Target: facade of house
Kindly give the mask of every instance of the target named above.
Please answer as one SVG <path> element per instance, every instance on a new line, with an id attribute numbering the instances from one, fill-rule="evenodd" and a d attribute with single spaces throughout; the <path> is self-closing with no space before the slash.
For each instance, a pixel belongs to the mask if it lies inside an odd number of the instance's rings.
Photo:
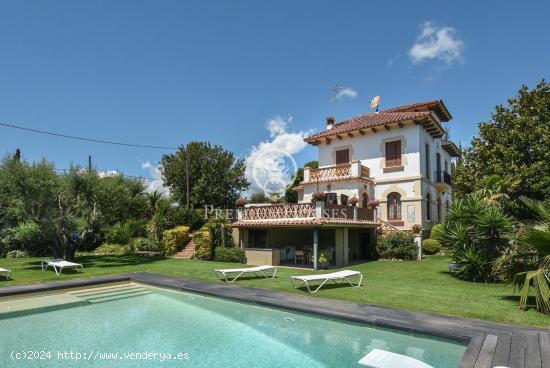
<path id="1" fill-rule="evenodd" d="M 336 123 L 332 117 L 327 118 L 327 129 L 304 140 L 319 149 L 319 168 L 305 168 L 303 181 L 298 188 L 299 204 L 251 206 L 240 210 L 238 220 L 234 225 L 239 231 L 239 242 L 251 264 L 298 262 L 304 257 L 316 269 L 319 255 L 328 256 L 331 264 L 340 266 L 372 256 L 377 234 L 392 231 L 411 231 L 414 225 L 420 225 L 425 235 L 437 223 L 441 221 L 451 200 L 451 163 L 460 153 L 456 145 L 445 139 L 446 133 L 441 124 L 449 121 L 452 117 L 442 100 L 433 100 L 374 112 Z M 324 200 L 316 201 L 315 192 L 324 193 Z"/>

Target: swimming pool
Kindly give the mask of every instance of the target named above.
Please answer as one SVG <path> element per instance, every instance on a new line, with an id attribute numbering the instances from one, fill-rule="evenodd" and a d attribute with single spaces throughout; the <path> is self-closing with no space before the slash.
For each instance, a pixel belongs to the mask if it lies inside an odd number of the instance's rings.
<path id="1" fill-rule="evenodd" d="M 410 356 L 437 368 L 457 367 L 466 348 L 464 343 L 323 318 L 315 316 L 235 302 L 178 291 L 173 291 L 136 284 L 125 284 L 91 289 L 67 291 L 56 294 L 0 302 L 0 355 L 3 367 L 63 367 L 82 366 L 105 367 L 247 367 L 361 367 L 357 362 L 367 353 L 376 348 Z"/>

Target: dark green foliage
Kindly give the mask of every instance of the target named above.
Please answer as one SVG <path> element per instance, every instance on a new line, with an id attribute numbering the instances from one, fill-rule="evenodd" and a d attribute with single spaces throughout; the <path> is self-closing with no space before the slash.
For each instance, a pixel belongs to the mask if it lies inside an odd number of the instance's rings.
<path id="1" fill-rule="evenodd" d="M 122 223 L 123 222 L 119 222 L 115 224 L 107 231 L 106 238 L 106 242 L 113 244 L 128 244 L 132 238 L 137 237 L 142 237 L 147 235 L 146 221 L 142 220 L 130 219 Z"/>
<path id="2" fill-rule="evenodd" d="M 271 203 L 271 198 L 266 195 L 265 195 L 263 191 L 259 191 L 259 192 L 254 193 L 250 196 L 249 201 L 249 202 L 254 204 Z"/>
<path id="3" fill-rule="evenodd" d="M 31 256 L 37 256 L 46 255 L 53 240 L 53 234 L 44 232 L 39 225 L 32 221 L 26 221 L 14 227 L 3 229 L 0 233 L 0 255 L 5 256 L 9 251 L 19 250 L 24 252 Z"/>
<path id="4" fill-rule="evenodd" d="M 452 262 L 457 265 L 457 271 L 453 274 L 463 279 L 474 281 L 487 281 L 494 280 L 495 276 L 492 271 L 492 264 L 509 246 L 509 237 L 513 229 L 512 219 L 504 213 L 500 207 L 487 205 L 483 200 L 473 195 L 453 200 L 446 216 L 438 241 L 446 248 L 450 249 Z"/>
<path id="5" fill-rule="evenodd" d="M 7 156 L 0 162 L 0 204 L 0 223 L 4 229 L 31 221 L 37 225 L 41 232 L 48 239 L 37 249 L 28 250 L 35 254 L 49 253 L 55 256 L 72 260 L 77 249 L 87 246 L 99 240 L 104 229 L 119 221 L 124 221 L 131 218 L 139 218 L 145 211 L 145 199 L 142 194 L 143 188 L 141 181 L 118 176 L 112 177 L 101 177 L 94 171 L 87 171 L 74 166 L 68 173 L 57 173 L 52 163 L 45 160 L 34 163 L 29 163 L 23 160 L 14 160 L 11 156 Z"/>
<path id="6" fill-rule="evenodd" d="M 198 230 L 204 225 L 206 221 L 203 209 L 187 209 L 183 206 L 179 206 L 172 209 L 168 215 L 168 220 L 170 224 L 170 227 L 180 226 L 182 225 L 190 227 L 192 231 Z"/>
<path id="7" fill-rule="evenodd" d="M 191 207 L 202 208 L 206 205 L 211 205 L 217 208 L 232 208 L 241 191 L 245 190 L 249 185 L 245 177 L 245 165 L 243 160 L 236 159 L 233 153 L 217 145 L 213 146 L 206 142 L 192 142 L 185 146 L 181 146 L 176 153 L 164 155 L 161 161 L 165 184 L 170 187 L 172 193 L 181 205 L 185 205 L 187 196 L 186 187 L 186 160 L 188 164 L 189 192 Z"/>
<path id="8" fill-rule="evenodd" d="M 453 174 L 453 185 L 455 193 L 461 195 L 469 194 L 483 189 L 484 184 L 490 184 L 489 190 L 495 187 L 494 179 L 488 179 L 487 183 L 480 180 L 471 180 L 475 178 L 489 177 L 496 175 L 506 184 L 501 186 L 502 193 L 513 200 L 523 196 L 539 200 L 550 197 L 550 110 L 550 84 L 543 80 L 538 83 L 536 87 L 530 90 L 526 86 L 522 86 L 517 96 L 509 99 L 507 106 L 498 105 L 491 117 L 491 121 L 479 124 L 479 136 L 473 139 L 469 148 L 465 150 L 463 160 L 458 163 Z M 522 211 L 523 207 L 519 202 L 511 201 L 513 214 L 520 218 L 529 214 Z"/>
<path id="9" fill-rule="evenodd" d="M 304 164 L 304 168 L 301 168 L 298 169 L 295 175 L 293 182 L 286 188 L 284 196 L 284 201 L 287 203 L 298 203 L 298 194 L 293 189 L 300 184 L 304 179 L 304 170 L 305 166 L 313 169 L 317 169 L 319 165 L 318 166 L 318 161 L 311 161 Z"/>
<path id="10" fill-rule="evenodd" d="M 214 261 L 220 262 L 224 262 L 245 263 L 245 255 L 244 251 L 236 247 L 220 247 L 215 248 L 215 254 Z"/>
<path id="11" fill-rule="evenodd" d="M 418 248 L 413 235 L 403 232 L 394 232 L 387 235 L 379 237 L 377 242 L 376 249 L 380 258 L 387 259 L 396 259 L 411 260 L 416 259 L 418 252 Z"/>
<path id="12" fill-rule="evenodd" d="M 464 248 L 460 248 L 454 251 L 452 257 L 454 263 L 456 267 L 453 273 L 456 277 L 470 281 L 478 281 L 487 282 L 492 280 L 492 260 L 483 253 L 478 251 L 477 249 L 472 246 Z"/>
<path id="13" fill-rule="evenodd" d="M 134 251 L 149 252 L 162 252 L 164 248 L 163 247 L 162 243 L 153 239 L 147 238 L 136 238 L 131 242 L 131 246 Z"/>
<path id="14" fill-rule="evenodd" d="M 423 254 L 432 255 L 437 254 L 441 249 L 441 245 L 438 240 L 432 239 L 425 239 L 422 243 Z"/>

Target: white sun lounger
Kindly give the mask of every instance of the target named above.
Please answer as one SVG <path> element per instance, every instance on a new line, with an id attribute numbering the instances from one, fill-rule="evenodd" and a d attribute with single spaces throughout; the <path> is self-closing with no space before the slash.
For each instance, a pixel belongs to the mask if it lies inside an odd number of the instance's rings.
<path id="1" fill-rule="evenodd" d="M 82 264 L 66 261 L 62 259 L 48 259 L 50 260 L 45 260 L 41 262 L 42 271 L 45 271 L 49 266 L 53 267 L 57 275 L 58 275 L 62 272 L 63 268 L 73 268 L 81 272 L 83 271 L 83 266 Z"/>
<path id="2" fill-rule="evenodd" d="M 405 367 L 410 368 L 433 368 L 433 367 L 425 363 L 413 358 L 403 355 L 383 350 L 377 349 L 373 349 L 358 362 L 361 365 L 367 366 L 373 368 L 401 368 Z"/>
<path id="3" fill-rule="evenodd" d="M 352 287 L 360 287 L 362 280 L 362 273 L 358 271 L 345 270 L 326 274 L 322 274 L 299 276 L 291 276 L 291 282 L 294 288 L 299 287 L 295 284 L 295 280 L 300 281 L 306 286 L 308 292 L 313 293 L 317 292 L 326 282 L 331 281 L 335 283 L 338 281 L 345 282 L 349 283 Z M 320 285 L 314 290 L 311 290 L 309 283 L 313 281 L 322 281 Z M 355 285 L 349 279 L 350 277 L 354 277 L 359 275 L 359 282 Z"/>
<path id="4" fill-rule="evenodd" d="M 216 278 L 220 278 L 220 276 L 227 282 L 233 282 L 237 280 L 241 275 L 249 273 L 258 274 L 258 273 L 262 275 L 266 278 L 273 279 L 276 275 L 277 270 L 275 266 L 263 265 L 265 266 L 260 266 L 248 268 L 226 269 L 215 269 Z M 230 276 L 231 274 L 236 274 L 232 279 Z M 273 273 L 269 275 L 268 271 L 273 271 Z"/>
<path id="5" fill-rule="evenodd" d="M 0 274 L 4 275 L 5 278 L 9 280 L 10 278 L 11 280 L 11 270 L 2 268 L 0 268 Z"/>

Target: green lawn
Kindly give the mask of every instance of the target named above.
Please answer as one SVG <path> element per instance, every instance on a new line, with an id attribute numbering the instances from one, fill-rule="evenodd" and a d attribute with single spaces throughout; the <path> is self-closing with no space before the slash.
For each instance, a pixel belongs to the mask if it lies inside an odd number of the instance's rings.
<path id="1" fill-rule="evenodd" d="M 544 315 L 534 310 L 522 311 L 517 308 L 518 298 L 510 285 L 474 283 L 457 280 L 447 273 L 447 257 L 431 256 L 420 262 L 392 262 L 382 261 L 366 263 L 346 268 L 362 271 L 364 275 L 364 283 L 361 288 L 337 287 L 328 286 L 314 295 L 320 297 L 345 300 L 447 315 L 457 316 L 523 325 L 550 327 L 550 316 Z M 12 259 L 0 259 L 0 267 L 12 269 L 14 281 L 0 281 L 0 286 L 6 286 L 81 278 L 138 271 L 145 271 L 215 282 L 213 268 L 239 267 L 243 265 L 168 258 L 153 258 L 133 256 L 79 256 L 77 261 L 82 262 L 85 268 L 83 274 L 77 274 L 67 269 L 62 276 L 56 276 L 53 270 L 40 271 L 40 258 Z M 272 280 L 251 278 L 238 280 L 236 284 L 305 294 L 303 290 L 293 290 L 288 279 L 290 275 L 305 274 L 312 271 L 280 268 L 276 279 Z"/>

